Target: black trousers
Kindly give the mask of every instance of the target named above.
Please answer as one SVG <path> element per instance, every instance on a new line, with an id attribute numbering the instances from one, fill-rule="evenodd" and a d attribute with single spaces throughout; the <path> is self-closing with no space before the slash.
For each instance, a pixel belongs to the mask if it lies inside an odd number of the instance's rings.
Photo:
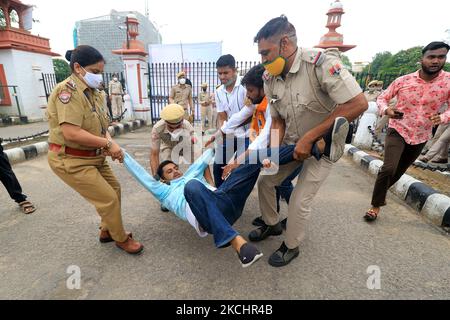
<path id="1" fill-rule="evenodd" d="M 16 177 L 9 162 L 7 155 L 4 152 L 0 142 L 0 179 L 3 184 L 7 190 L 9 194 L 12 199 L 19 203 L 27 200 L 27 196 L 22 193 L 22 189 L 19 182 Z"/>
<path id="2" fill-rule="evenodd" d="M 402 136 L 393 128 L 389 128 L 387 134 L 385 146 L 385 155 L 384 164 L 378 176 L 374 189 L 372 201 L 372 206 L 378 208 L 386 205 L 386 198 L 389 188 L 399 181 L 400 179 L 419 156 L 425 145 L 424 143 L 417 145 L 411 145 L 407 144 Z"/>

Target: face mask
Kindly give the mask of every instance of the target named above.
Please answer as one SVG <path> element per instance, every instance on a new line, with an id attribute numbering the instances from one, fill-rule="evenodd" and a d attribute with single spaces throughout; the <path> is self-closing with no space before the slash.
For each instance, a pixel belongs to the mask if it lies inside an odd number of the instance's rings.
<path id="1" fill-rule="evenodd" d="M 83 69 L 86 73 L 84 77 L 83 78 L 86 83 L 90 88 L 97 89 L 100 87 L 102 82 L 103 82 L 103 78 L 101 74 L 95 74 L 87 72 L 82 66 Z"/>
<path id="2" fill-rule="evenodd" d="M 177 129 L 173 132 L 169 132 L 170 135 L 172 139 L 172 141 L 177 141 L 179 139 L 183 132 L 183 129 L 179 128 L 181 129 Z"/>
<path id="3" fill-rule="evenodd" d="M 179 82 L 181 85 L 185 85 L 186 83 L 186 79 L 183 78 L 179 80 Z"/>
<path id="4" fill-rule="evenodd" d="M 117 82 L 118 80 L 118 78 L 113 78 L 113 80 Z"/>
<path id="5" fill-rule="evenodd" d="M 298 49 L 295 50 L 293 54 L 291 54 L 288 58 L 284 58 L 281 54 L 281 47 L 282 43 L 281 42 L 283 40 L 280 40 L 280 44 L 279 56 L 273 60 L 269 62 L 264 63 L 263 65 L 268 73 L 274 77 L 278 76 L 282 74 L 285 68 L 289 58 L 290 58 L 296 53 Z"/>

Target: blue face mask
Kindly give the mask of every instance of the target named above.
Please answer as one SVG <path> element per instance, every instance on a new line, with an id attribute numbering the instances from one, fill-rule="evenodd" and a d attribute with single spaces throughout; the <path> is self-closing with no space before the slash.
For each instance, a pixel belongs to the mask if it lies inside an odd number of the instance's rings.
<path id="1" fill-rule="evenodd" d="M 90 88 L 97 89 L 100 87 L 103 81 L 103 78 L 101 74 L 95 74 L 87 72 L 82 66 L 83 69 L 86 73 L 84 77 L 83 78 L 86 83 Z"/>

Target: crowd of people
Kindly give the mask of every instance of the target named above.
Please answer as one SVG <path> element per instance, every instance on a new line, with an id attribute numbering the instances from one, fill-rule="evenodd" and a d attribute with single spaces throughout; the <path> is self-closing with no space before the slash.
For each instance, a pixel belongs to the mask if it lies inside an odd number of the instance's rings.
<path id="1" fill-rule="evenodd" d="M 242 79 L 239 75 L 233 55 L 221 56 L 216 65 L 221 85 L 212 93 L 208 91 L 208 84 L 203 84 L 199 99 L 202 115 L 202 130 L 218 128 L 205 145 L 203 155 L 195 159 L 194 146 L 202 142 L 195 134 L 193 123 L 195 112 L 191 87 L 184 72 L 177 74 L 178 84 L 172 88 L 169 99 L 170 103 L 161 113 L 161 120 L 153 127 L 151 135 L 150 172 L 141 166 L 112 139 L 108 132 L 109 119 L 103 95 L 99 92 L 105 60 L 96 49 L 88 46 L 80 46 L 67 54 L 73 74 L 56 87 L 49 100 L 48 113 L 50 130 L 48 162 L 54 173 L 95 207 L 101 219 L 99 239 L 101 243 L 114 242 L 117 247 L 131 254 L 141 253 L 145 247 L 132 234 L 125 231 L 122 220 L 120 186 L 106 158 L 123 163 L 132 176 L 160 203 L 162 211 L 169 211 L 192 226 L 201 238 L 212 234 L 216 248 L 233 247 L 244 267 L 249 267 L 264 255 L 254 244 L 272 237 L 284 235 L 278 249 L 269 256 L 269 264 L 274 267 L 284 267 L 300 256 L 300 247 L 307 235 L 307 225 L 316 212 L 313 202 L 333 167 L 343 154 L 350 124 L 368 109 L 368 100 L 377 102 L 381 116 L 388 125 L 384 163 L 375 185 L 371 208 L 363 217 L 369 222 L 375 221 L 386 202 L 387 191 L 419 156 L 432 136 L 432 126 L 442 125 L 434 146 L 422 157 L 423 161 L 439 161 L 445 157 L 435 150 L 445 145 L 448 153 L 450 110 L 444 109 L 450 98 L 450 73 L 442 71 L 450 46 L 441 42 L 433 42 L 424 48 L 419 72 L 396 79 L 384 93 L 378 80 L 369 84 L 369 92 L 364 93 L 350 72 L 344 68 L 338 49 L 307 49 L 299 46 L 296 30 L 284 15 L 271 20 L 254 37 L 263 64 L 253 67 Z M 257 227 L 245 238 L 232 226 L 242 215 L 247 199 L 257 185 L 260 214 L 252 223 Z M 35 209 L 22 193 L 19 184 L 9 182 L 9 189 L 18 190 L 10 195 L 30 214 Z M 115 78 L 109 87 L 115 111 L 119 109 L 119 96 L 123 93 Z M 288 203 L 287 219 L 281 220 L 281 198 Z M 179 169 L 183 159 L 191 164 L 185 174 Z M 9 181 L 15 179 L 8 170 Z"/>

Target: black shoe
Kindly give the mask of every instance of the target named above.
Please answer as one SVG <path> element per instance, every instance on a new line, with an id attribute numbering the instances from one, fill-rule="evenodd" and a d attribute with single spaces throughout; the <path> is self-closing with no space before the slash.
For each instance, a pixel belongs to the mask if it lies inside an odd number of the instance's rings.
<path id="1" fill-rule="evenodd" d="M 263 257 L 263 255 L 254 245 L 247 243 L 241 247 L 240 252 L 238 255 L 241 262 L 243 268 L 247 268 L 254 264 L 257 261 Z"/>
<path id="2" fill-rule="evenodd" d="M 161 206 L 161 211 L 164 212 L 171 212 L 169 210 L 162 205 Z"/>
<path id="3" fill-rule="evenodd" d="M 250 241 L 255 242 L 259 242 L 264 240 L 271 236 L 278 236 L 282 235 L 283 231 L 282 228 L 281 223 L 276 224 L 278 225 L 272 226 L 267 226 L 261 227 L 251 232 L 249 236 Z"/>
<path id="4" fill-rule="evenodd" d="M 271 256 L 269 260 L 269 264 L 274 267 L 283 267 L 289 264 L 293 260 L 299 256 L 299 249 L 298 247 L 294 249 L 288 249 L 284 242 L 283 243 L 279 249 Z"/>
<path id="5" fill-rule="evenodd" d="M 253 220 L 252 225 L 259 227 L 265 227 L 267 226 L 264 221 L 262 217 L 258 217 Z M 284 231 L 287 227 L 287 218 L 281 221 L 281 225 Z"/>

